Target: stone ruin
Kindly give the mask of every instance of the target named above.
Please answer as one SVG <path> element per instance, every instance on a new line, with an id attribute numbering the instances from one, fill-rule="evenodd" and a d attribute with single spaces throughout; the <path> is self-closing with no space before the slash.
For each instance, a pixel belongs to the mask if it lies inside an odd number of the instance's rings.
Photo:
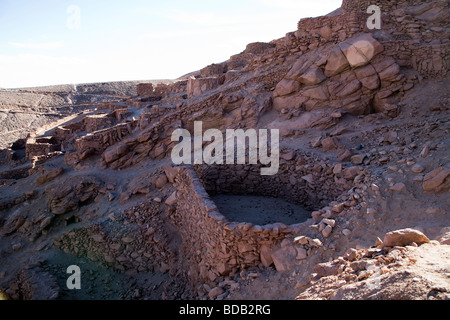
<path id="1" fill-rule="evenodd" d="M 284 147 L 281 154 L 280 173 L 274 177 L 260 176 L 258 167 L 248 165 L 226 166 L 166 166 L 172 148 L 171 133 L 177 128 L 191 128 L 194 121 L 203 121 L 205 128 L 256 128 L 264 119 L 264 115 L 271 111 L 282 120 L 282 138 L 297 137 L 307 129 L 326 130 L 338 124 L 345 115 L 358 116 L 382 114 L 393 119 L 398 116 L 398 100 L 425 78 L 446 77 L 450 68 L 448 30 L 449 12 L 448 1 L 374 1 L 382 10 L 383 29 L 367 30 L 367 0 L 344 0 L 339 14 L 303 19 L 298 24 L 298 30 L 270 43 L 254 43 L 224 63 L 210 65 L 190 76 L 168 84 L 143 83 L 136 86 L 137 96 L 96 104 L 94 109 L 57 125 L 43 135 L 31 135 L 25 142 L 25 155 L 32 165 L 2 173 L 2 184 L 8 184 L 13 179 L 39 175 L 36 187 L 44 186 L 50 212 L 35 219 L 41 234 L 46 234 L 56 216 L 64 216 L 63 222 L 68 229 L 53 237 L 53 244 L 68 253 L 99 261 L 116 270 L 142 272 L 156 270 L 184 280 L 192 297 L 204 296 L 203 284 L 213 285 L 246 269 L 275 267 L 278 271 L 288 271 L 296 262 L 309 259 L 334 232 L 337 218 L 362 207 L 364 190 L 373 186 L 370 172 L 361 167 L 365 159 L 355 159 L 353 152 L 333 135 L 321 136 L 311 142 L 313 147 L 321 146 L 323 151 L 337 151 L 336 156 L 330 157 Z M 292 225 L 279 222 L 262 225 L 228 219 L 214 202 L 214 196 L 231 194 L 281 198 L 302 207 L 311 214 L 307 222 L 302 218 Z M 95 216 L 95 210 L 85 212 L 88 205 L 105 199 L 118 202 L 119 210 L 91 222 L 88 215 Z M 131 181 L 106 182 L 107 178 L 81 175 L 83 171 L 97 167 L 110 172 L 129 172 Z M 42 188 L 13 198 L 2 200 L 0 209 L 9 210 L 20 204 L 37 198 Z M 19 229 L 25 233 L 30 229 L 9 220 L 4 223 L 2 235 L 11 235 Z M 153 167 L 134 176 L 133 170 L 149 164 L 148 160 L 164 163 L 163 167 Z M 125 206 L 131 198 L 150 196 L 141 204 Z M 51 169 L 52 161 L 62 156 L 64 168 Z M 10 149 L 2 153 L 5 163 L 15 163 Z M 81 172 L 74 178 L 63 180 L 67 169 Z M 59 180 L 64 188 L 50 184 Z M 286 121 L 294 121 L 292 128 Z"/>

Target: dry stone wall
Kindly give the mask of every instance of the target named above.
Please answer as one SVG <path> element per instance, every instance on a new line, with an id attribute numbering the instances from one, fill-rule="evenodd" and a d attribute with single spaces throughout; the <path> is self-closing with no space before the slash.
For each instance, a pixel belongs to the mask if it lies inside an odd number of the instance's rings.
<path id="1" fill-rule="evenodd" d="M 402 67 L 409 67 L 426 76 L 446 76 L 450 65 L 449 60 L 450 52 L 449 39 L 450 35 L 448 31 L 450 16 L 450 7 L 448 1 L 444 0 L 432 1 L 398 1 L 378 0 L 369 2 L 358 0 L 343 1 L 340 14 L 329 16 L 302 19 L 298 24 L 298 30 L 294 33 L 288 34 L 285 39 L 285 44 L 292 48 L 298 48 L 303 54 L 327 43 L 339 43 L 362 32 L 372 33 L 385 48 L 385 55 L 395 58 Z M 369 5 L 378 5 L 381 10 L 381 30 L 368 30 L 366 23 L 371 14 L 366 13 Z"/>
<path id="2" fill-rule="evenodd" d="M 261 250 L 263 246 L 275 246 L 288 236 L 292 236 L 296 231 L 296 225 L 288 226 L 278 223 L 262 226 L 245 223 L 230 222 L 220 213 L 204 188 L 200 180 L 192 169 L 182 168 L 176 176 L 177 198 L 177 209 L 171 216 L 172 221 L 179 231 L 183 240 L 183 250 L 187 259 L 186 264 L 193 283 L 212 282 L 221 276 L 225 276 L 251 266 L 262 266 L 261 257 Z"/>
<path id="3" fill-rule="evenodd" d="M 280 198 L 298 204 L 311 211 L 319 209 L 326 205 L 351 187 L 351 181 L 344 178 L 343 172 L 333 173 L 334 165 L 309 154 L 286 150 L 281 156 L 279 173 L 273 176 L 261 176 L 260 171 L 260 165 L 216 165 L 210 166 L 204 165 L 196 166 L 196 170 L 206 189 L 211 194 L 248 194 Z"/>
<path id="4" fill-rule="evenodd" d="M 39 142 L 34 139 L 29 139 L 26 145 L 26 155 L 28 159 L 31 159 L 32 157 L 46 155 L 55 151 L 59 151 L 60 149 L 60 145 L 54 144 L 50 142 Z"/>
<path id="5" fill-rule="evenodd" d="M 75 145 L 75 149 L 79 152 L 83 152 L 89 149 L 95 149 L 97 153 L 104 150 L 108 147 L 117 143 L 130 134 L 133 128 L 137 125 L 137 121 L 132 121 L 132 122 L 120 124 L 107 129 L 97 131 L 77 139 L 76 138 Z"/>
<path id="6" fill-rule="evenodd" d="M 291 40 L 303 50 L 312 49 L 329 42 L 337 43 L 337 42 L 342 41 L 360 32 L 364 31 L 365 23 L 360 23 L 367 20 L 367 15 L 359 12 L 350 12 L 334 16 L 324 16 L 312 18 L 306 18 L 299 21 L 298 25 L 298 29 L 295 33 L 296 38 Z"/>
<path id="7" fill-rule="evenodd" d="M 302 229 L 302 223 L 291 225 L 277 223 L 261 226 L 246 222 L 237 222 L 229 221 L 221 214 L 208 193 L 223 193 L 250 194 L 286 198 L 303 205 L 312 210 L 318 209 L 334 200 L 352 185 L 354 175 L 344 178 L 343 173 L 335 170 L 333 165 L 306 155 L 297 155 L 293 152 L 284 152 L 282 156 L 280 172 L 275 179 L 260 175 L 260 168 L 242 165 L 234 166 L 208 166 L 202 165 L 191 168 L 179 168 L 175 179 L 176 193 L 176 211 L 170 215 L 173 223 L 179 231 L 183 242 L 183 250 L 187 259 L 187 265 L 193 283 L 213 281 L 219 277 L 235 273 L 239 270 L 250 267 L 269 266 L 274 260 L 280 244 L 284 239 L 293 237 Z"/>
<path id="8" fill-rule="evenodd" d="M 386 10 L 394 10 L 414 5 L 421 5 L 426 1 L 420 0 L 400 0 L 396 1 L 386 0 L 373 0 L 369 1 L 363 0 L 344 0 L 341 6 L 341 10 L 344 12 L 367 11 L 368 6 L 372 5 L 376 5 Z"/>
<path id="9" fill-rule="evenodd" d="M 155 270 L 165 272 L 176 267 L 175 261 L 176 253 L 168 244 L 171 240 L 163 226 L 164 222 L 161 218 L 159 205 L 153 201 L 148 203 L 135 206 L 116 215 L 110 215 L 109 219 L 104 222 L 87 227 L 76 228 L 54 239 L 55 245 L 68 253 L 87 257 L 93 261 L 99 261 L 122 271 L 131 270 L 142 272 Z"/>

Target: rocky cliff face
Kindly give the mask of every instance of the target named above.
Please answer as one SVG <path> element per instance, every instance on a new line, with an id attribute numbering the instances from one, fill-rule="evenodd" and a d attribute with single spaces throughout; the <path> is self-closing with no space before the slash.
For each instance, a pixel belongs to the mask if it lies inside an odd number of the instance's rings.
<path id="1" fill-rule="evenodd" d="M 293 299 L 446 299 L 450 291 L 448 279 L 437 274 L 448 271 L 448 223 L 450 175 L 449 150 L 449 1 L 373 1 L 380 9 L 381 29 L 368 29 L 367 1 L 348 0 L 334 15 L 299 20 L 297 30 L 269 43 L 253 43 L 223 63 L 213 64 L 175 81 L 69 86 L 0 92 L 6 149 L 0 151 L 0 260 L 0 286 L 10 299 L 55 298 L 117 298 L 112 282 L 122 281 L 122 298 Z M 202 121 L 204 129 L 280 129 L 280 174 L 261 178 L 260 167 L 248 164 L 175 166 L 170 157 L 175 143 L 170 136 L 179 127 L 193 132 L 195 121 Z M 258 225 L 245 221 L 231 221 L 214 205 L 213 194 L 283 198 L 310 211 L 309 220 L 288 225 L 276 221 L 281 212 L 273 212 L 269 224 Z M 65 275 L 57 270 L 68 264 L 83 263 L 90 271 L 91 291 L 75 292 L 65 289 Z M 258 208 L 243 200 L 242 207 L 257 215 Z M 294 220 L 293 212 L 282 212 Z M 119 281 L 112 271 L 120 272 Z"/>

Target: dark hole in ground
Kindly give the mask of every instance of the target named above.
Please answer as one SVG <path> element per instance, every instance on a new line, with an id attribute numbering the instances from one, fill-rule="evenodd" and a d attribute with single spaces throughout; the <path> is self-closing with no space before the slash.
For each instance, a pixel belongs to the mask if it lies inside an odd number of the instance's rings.
<path id="1" fill-rule="evenodd" d="M 249 222 L 258 225 L 262 225 L 280 222 L 289 225 L 296 224 L 304 222 L 311 217 L 311 212 L 299 205 L 291 203 L 283 199 L 279 198 L 268 197 L 253 195 L 243 195 L 219 194 L 210 197 L 215 203 L 220 212 L 230 221 L 237 222 Z"/>
<path id="2" fill-rule="evenodd" d="M 147 272 L 135 273 L 132 277 L 114 270 L 98 262 L 94 262 L 84 257 L 77 257 L 66 253 L 55 248 L 42 268 L 56 278 L 60 291 L 58 300 L 129 300 L 144 297 L 147 299 L 156 300 L 161 299 L 165 284 L 169 277 L 168 273 L 154 272 Z M 74 289 L 70 291 L 67 287 L 67 279 L 72 275 L 67 273 L 67 268 L 72 265 L 79 266 L 81 273 L 81 290 Z M 139 292 L 138 296 L 135 295 Z"/>

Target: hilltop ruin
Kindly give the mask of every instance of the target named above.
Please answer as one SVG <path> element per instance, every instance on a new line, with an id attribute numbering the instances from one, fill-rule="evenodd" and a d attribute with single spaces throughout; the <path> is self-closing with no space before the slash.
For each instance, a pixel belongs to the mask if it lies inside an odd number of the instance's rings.
<path id="1" fill-rule="evenodd" d="M 449 190 L 450 186 L 449 131 L 450 8 L 448 1 L 371 1 L 381 8 L 382 28 L 373 30 L 367 28 L 367 1 L 344 0 L 341 9 L 331 15 L 299 20 L 297 30 L 269 43 L 253 43 L 225 62 L 210 65 L 188 77 L 170 81 L 125 84 L 0 91 L 0 105 L 7 121 L 26 119 L 10 113 L 34 113 L 48 116 L 28 132 L 14 127 L 3 133 L 7 147 L 0 152 L 0 287 L 10 299 L 64 299 L 76 297 L 103 299 L 263 299 L 368 299 L 373 298 L 448 299 L 450 293 L 449 272 Z M 280 169 L 275 176 L 260 175 L 261 165 L 174 165 L 171 160 L 172 134 L 178 127 L 193 131 L 195 121 L 202 121 L 204 129 L 280 129 Z M 82 263 L 90 271 L 90 292 L 69 292 L 64 286 L 66 264 Z M 235 210 L 249 211 L 256 216 L 261 210 L 245 196 L 284 200 L 270 211 L 260 225 L 236 217 L 247 216 Z M 242 206 L 234 210 L 231 220 L 219 210 L 213 198 L 241 195 Z M 399 229 L 411 241 L 386 243 L 385 234 Z M 112 289 L 111 283 L 121 278 L 124 288 Z M 397 290 L 379 289 L 395 281 Z M 288 215 L 288 224 L 276 219 Z M 416 290 L 402 290 L 414 283 Z M 289 204 L 303 209 L 290 211 Z"/>

